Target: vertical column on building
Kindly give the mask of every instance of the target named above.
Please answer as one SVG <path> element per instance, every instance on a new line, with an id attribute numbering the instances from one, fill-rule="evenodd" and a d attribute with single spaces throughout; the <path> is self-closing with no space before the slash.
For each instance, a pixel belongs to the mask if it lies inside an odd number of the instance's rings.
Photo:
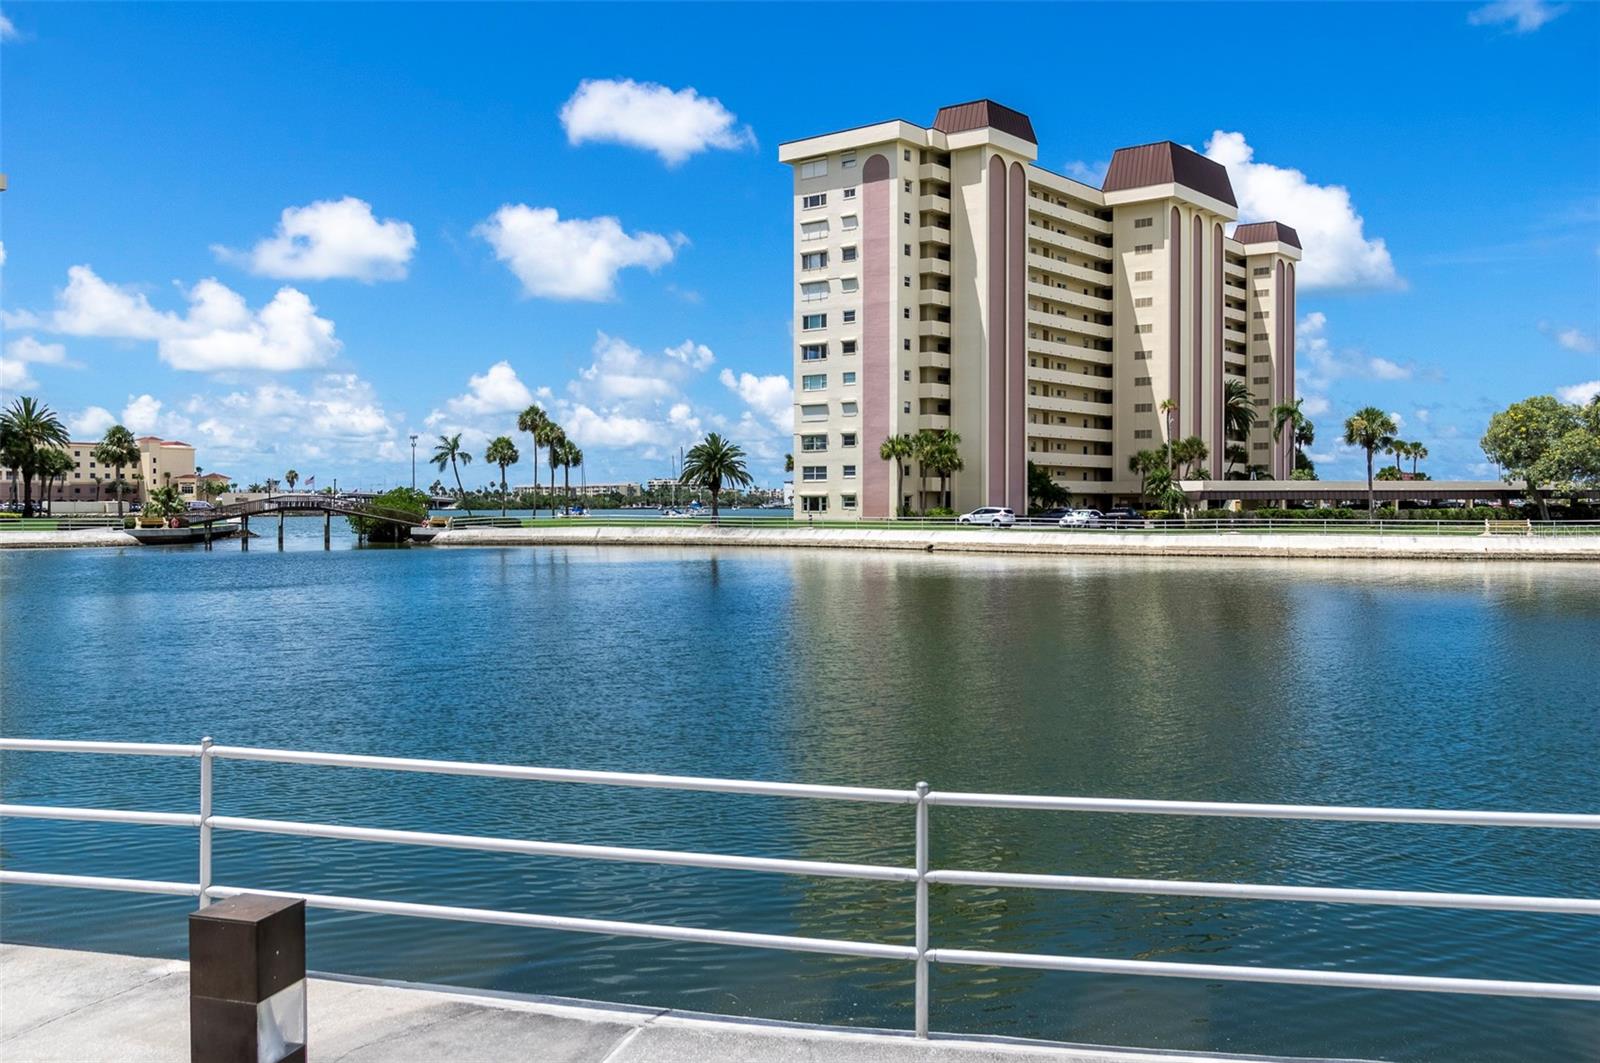
<path id="1" fill-rule="evenodd" d="M 1211 479 L 1223 479 L 1227 442 L 1225 411 L 1224 354 L 1223 322 L 1224 316 L 1224 236 L 1221 223 L 1213 223 L 1212 241 L 1211 312 L 1212 316 L 1211 339 L 1212 420 L 1210 469 Z"/>
<path id="2" fill-rule="evenodd" d="M 1284 401 L 1292 403 L 1296 397 L 1295 360 L 1296 306 L 1295 266 L 1291 261 L 1286 268 L 1286 286 L 1287 320 L 1285 325 L 1286 367 L 1284 378 Z M 1295 445 L 1291 433 L 1285 433 L 1288 438 L 1286 456 L 1286 477 L 1292 475 L 1295 469 Z"/>
<path id="3" fill-rule="evenodd" d="M 1285 264 L 1281 259 L 1276 262 L 1274 274 L 1274 304 L 1272 312 L 1275 325 L 1275 334 L 1272 394 L 1272 408 L 1274 409 L 1285 401 L 1284 375 L 1286 362 L 1285 295 Z M 1284 441 L 1291 433 L 1286 430 L 1273 449 L 1273 476 L 1277 479 L 1287 479 L 1287 473 L 1283 466 Z"/>
<path id="4" fill-rule="evenodd" d="M 1005 161 L 999 154 L 990 156 L 986 178 L 988 244 L 987 281 L 987 376 L 986 415 L 984 425 L 986 459 L 984 497 L 987 505 L 1005 505 L 1007 474 L 1006 439 L 1007 379 L 1008 255 L 1007 171 Z"/>
<path id="5" fill-rule="evenodd" d="M 1169 363 L 1167 395 L 1180 406 L 1176 417 L 1169 414 L 1162 417 L 1162 428 L 1169 444 L 1181 435 L 1182 405 L 1182 340 L 1183 326 L 1182 303 L 1182 277 L 1183 269 L 1182 246 L 1182 218 L 1178 207 L 1173 206 L 1170 211 L 1168 236 L 1169 242 Z"/>
<path id="6" fill-rule="evenodd" d="M 860 365 L 860 470 L 863 488 L 858 503 L 865 518 L 884 518 L 898 512 L 899 500 L 893 497 L 895 478 L 888 463 L 877 459 L 877 449 L 893 431 L 897 357 L 895 351 L 893 320 L 894 267 L 898 260 L 893 235 L 894 227 L 889 160 L 881 153 L 871 155 L 862 166 L 862 287 Z"/>
<path id="7" fill-rule="evenodd" d="M 1008 186 L 1007 297 L 1005 307 L 1007 385 L 1007 423 L 1006 442 L 1007 474 L 1003 504 L 1020 513 L 1026 513 L 1027 504 L 1026 317 L 1026 263 L 1027 183 L 1023 165 L 1015 160 L 1010 164 Z"/>

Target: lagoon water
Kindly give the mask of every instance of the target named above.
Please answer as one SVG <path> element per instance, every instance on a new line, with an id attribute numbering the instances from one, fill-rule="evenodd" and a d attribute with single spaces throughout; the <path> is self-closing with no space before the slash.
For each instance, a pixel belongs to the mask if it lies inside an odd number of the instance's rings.
<path id="1" fill-rule="evenodd" d="M 1600 585 L 1591 566 L 998 559 L 842 552 L 573 549 L 357 549 L 344 531 L 324 554 L 320 521 L 294 520 L 283 553 L 271 538 L 199 548 L 0 553 L 0 701 L 5 735 L 256 745 L 561 766 L 887 786 L 1162 798 L 1600 812 Z M 1573 1003 L 952 968 L 933 973 L 935 1029 L 1172 1048 L 1418 1060 L 1592 1060 L 1600 1040 L 1600 1006 Z M 1594 918 L 935 887 L 932 900 L 935 945 L 1129 958 L 1600 983 L 1600 936 Z M 1100 875 L 1585 896 L 1600 894 L 1600 836 L 1571 832 L 933 809 L 934 866 Z M 910 809 L 219 762 L 216 812 L 410 829 L 908 865 Z M 313 911 L 309 963 L 320 970 L 796 1020 L 901 1027 L 911 1025 L 911 965 Z M 215 874 L 219 883 L 806 935 L 910 941 L 910 887 L 219 833 Z M 15 887 L 2 892 L 5 940 L 168 956 L 185 954 L 184 899 Z M 6 820 L 0 854 L 9 869 L 194 880 L 192 830 Z M 194 811 L 195 762 L 17 753 L 0 758 L 5 801 Z"/>

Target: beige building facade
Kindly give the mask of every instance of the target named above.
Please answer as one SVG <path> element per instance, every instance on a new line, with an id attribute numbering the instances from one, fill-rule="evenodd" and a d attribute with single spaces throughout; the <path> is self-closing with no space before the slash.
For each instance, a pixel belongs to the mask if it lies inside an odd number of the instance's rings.
<path id="1" fill-rule="evenodd" d="M 1289 443 L 1271 440 L 1270 409 L 1293 396 L 1294 270 L 1302 252 L 1295 231 L 1274 221 L 1241 225 L 1225 168 L 1170 141 L 1117 150 L 1100 189 L 1037 167 L 1037 145 L 1028 116 L 986 100 L 942 108 L 927 129 L 899 119 L 783 144 L 779 158 L 794 170 L 795 512 L 870 517 L 946 504 L 961 511 L 989 504 L 1027 510 L 1027 465 L 1032 462 L 1078 499 L 1105 503 L 1138 495 L 1129 456 L 1195 435 L 1208 445 L 1204 474 L 1220 480 L 1233 453 L 1235 470 L 1256 465 L 1283 479 L 1293 467 Z M 910 464 L 898 488 L 895 464 L 878 456 L 885 438 L 922 432 L 958 434 L 962 468 L 943 486 Z M 1250 431 L 1227 439 L 1223 418 L 1228 379 L 1245 382 L 1255 416 Z"/>
<path id="2" fill-rule="evenodd" d="M 185 442 L 165 440 L 155 435 L 137 438 L 140 457 L 137 466 L 124 466 L 121 472 L 125 500 L 143 500 L 152 488 L 174 486 L 184 495 L 194 494 L 197 475 L 195 447 Z M 72 441 L 66 447 L 74 462 L 73 472 L 47 485 L 35 478 L 33 494 L 37 498 L 49 498 L 61 501 L 86 501 L 114 500 L 117 469 L 97 461 L 94 453 L 100 441 Z M 14 479 L 12 469 L 0 472 L 3 495 L 8 500 L 21 500 L 21 482 Z M 205 479 L 227 479 L 216 474 L 206 474 Z"/>

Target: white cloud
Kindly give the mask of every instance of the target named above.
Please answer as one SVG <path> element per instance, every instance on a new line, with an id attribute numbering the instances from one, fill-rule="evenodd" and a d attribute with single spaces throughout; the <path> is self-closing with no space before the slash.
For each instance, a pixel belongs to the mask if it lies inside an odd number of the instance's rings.
<path id="1" fill-rule="evenodd" d="M 1564 349 L 1576 353 L 1594 353 L 1597 348 L 1595 338 L 1576 327 L 1558 327 L 1542 320 L 1538 326 L 1540 332 L 1553 337 L 1558 345 Z"/>
<path id="2" fill-rule="evenodd" d="M 162 415 L 164 403 L 147 393 L 130 397 L 121 414 L 121 422 L 135 434 L 177 435 L 188 427 L 187 422 Z"/>
<path id="3" fill-rule="evenodd" d="M 675 436 L 661 422 L 620 412 L 599 412 L 581 403 L 564 411 L 562 423 L 567 435 L 582 447 L 632 447 L 644 445 L 660 445 L 668 442 Z"/>
<path id="4" fill-rule="evenodd" d="M 560 118 L 570 143 L 607 142 L 641 148 L 657 153 L 668 166 L 676 166 L 694 154 L 713 148 L 735 150 L 756 145 L 753 133 L 715 98 L 700 96 L 693 87 L 675 91 L 661 84 L 600 79 L 583 81 L 561 109 Z"/>
<path id="5" fill-rule="evenodd" d="M 20 40 L 21 36 L 14 24 L 7 16 L 0 14 L 0 42 L 8 42 Z"/>
<path id="6" fill-rule="evenodd" d="M 1363 219 L 1355 210 L 1348 189 L 1337 185 L 1320 185 L 1310 182 L 1302 171 L 1253 161 L 1254 151 L 1241 133 L 1216 130 L 1206 145 L 1206 156 L 1226 166 L 1244 220 L 1278 220 L 1296 229 L 1303 245 L 1304 257 L 1297 270 L 1297 283 L 1301 289 L 1395 289 L 1403 287 L 1383 238 L 1366 238 Z"/>
<path id="7" fill-rule="evenodd" d="M 645 400 L 667 400 L 678 394 L 677 381 L 681 378 L 693 350 L 691 342 L 665 351 L 666 359 L 653 359 L 623 340 L 600 332 L 593 347 L 594 360 L 569 385 L 569 390 L 580 399 L 599 403 L 634 402 Z M 701 348 L 709 358 L 710 350 Z M 679 358 L 674 351 L 683 353 Z"/>
<path id="8" fill-rule="evenodd" d="M 681 345 L 667 348 L 664 353 L 669 357 L 697 371 L 706 370 L 715 360 L 714 355 L 710 348 L 703 344 L 697 344 L 690 340 L 685 340 Z"/>
<path id="9" fill-rule="evenodd" d="M 1597 379 L 1557 389 L 1556 395 L 1564 402 L 1581 405 L 1586 404 L 1600 394 L 1600 379 Z"/>
<path id="10" fill-rule="evenodd" d="M 1326 315 L 1319 311 L 1313 311 L 1303 316 L 1296 325 L 1297 392 L 1322 393 L 1341 378 L 1357 378 L 1394 381 L 1411 379 L 1418 374 L 1415 365 L 1369 355 L 1354 349 L 1335 350 L 1328 336 Z"/>
<path id="11" fill-rule="evenodd" d="M 412 225 L 395 219 L 377 220 L 369 203 L 347 195 L 344 199 L 317 201 L 305 206 L 284 208 L 276 232 L 244 253 L 213 245 L 217 257 L 243 266 L 256 274 L 275 278 L 320 280 L 344 278 L 367 282 L 402 279 L 417 244 Z"/>
<path id="12" fill-rule="evenodd" d="M 777 431 L 787 434 L 793 430 L 793 389 L 791 380 L 785 375 L 758 376 L 748 372 L 742 372 L 737 375 L 725 367 L 718 376 L 723 385 L 735 393 L 756 413 L 765 418 Z"/>
<path id="13" fill-rule="evenodd" d="M 1109 165 L 1109 160 L 1098 160 L 1091 163 L 1084 160 L 1074 160 L 1067 163 L 1064 169 L 1067 176 L 1096 188 L 1101 188 Z"/>
<path id="14" fill-rule="evenodd" d="M 1506 25 L 1509 31 L 1518 34 L 1531 33 L 1569 10 L 1568 4 L 1554 4 L 1544 0 L 1495 0 L 1468 13 L 1468 22 L 1473 25 Z"/>
<path id="15" fill-rule="evenodd" d="M 681 235 L 672 239 L 652 232 L 626 233 L 616 217 L 561 220 L 556 209 L 507 204 L 472 231 L 491 244 L 498 259 L 506 264 L 521 282 L 526 295 L 553 299 L 600 301 L 614 298 L 617 274 L 626 267 L 643 267 L 653 271 L 674 259 L 675 243 L 682 243 Z"/>
<path id="16" fill-rule="evenodd" d="M 103 407 L 92 405 L 67 417 L 67 425 L 73 439 L 83 441 L 101 438 L 108 429 L 117 423 L 116 417 L 108 410 Z"/>
<path id="17" fill-rule="evenodd" d="M 1326 413 L 1331 409 L 1331 405 L 1325 397 L 1308 395 L 1303 397 L 1302 410 L 1308 417 L 1316 417 Z"/>
<path id="18" fill-rule="evenodd" d="M 450 420 L 519 412 L 534 403 L 534 396 L 507 361 L 503 360 L 489 367 L 484 373 L 469 376 L 468 391 L 447 401 L 444 410 L 434 410 L 425 421 L 430 427 Z"/>
<path id="19" fill-rule="evenodd" d="M 200 281 L 186 292 L 189 305 L 184 315 L 154 309 L 143 292 L 105 282 L 87 264 L 68 269 L 68 286 L 57 294 L 55 310 L 43 315 L 25 311 L 3 315 L 9 327 L 37 327 L 50 332 L 78 336 L 157 341 L 159 357 L 176 369 L 203 372 L 234 370 L 290 371 L 318 367 L 333 358 L 341 347 L 332 322 L 317 316 L 315 307 L 304 293 L 290 287 L 281 288 L 267 305 L 252 312 L 241 295 L 212 278 Z"/>
<path id="20" fill-rule="evenodd" d="M 36 387 L 38 382 L 27 368 L 29 364 L 43 364 L 62 365 L 66 363 L 65 348 L 59 344 L 44 344 L 28 334 L 6 342 L 4 356 L 0 358 L 0 391 L 10 393 L 26 388 Z"/>

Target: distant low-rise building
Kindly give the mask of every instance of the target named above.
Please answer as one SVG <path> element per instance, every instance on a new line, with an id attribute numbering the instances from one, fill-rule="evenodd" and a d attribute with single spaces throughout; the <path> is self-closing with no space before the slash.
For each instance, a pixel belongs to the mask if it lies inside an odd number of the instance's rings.
<path id="1" fill-rule="evenodd" d="M 611 495 L 619 495 L 626 498 L 637 497 L 643 493 L 638 482 L 614 482 L 604 483 L 573 484 L 570 490 L 575 497 L 595 497 Z M 517 493 L 534 493 L 534 484 L 514 486 L 512 490 Z M 540 491 L 547 492 L 551 490 L 551 484 L 540 484 Z M 566 491 L 558 482 L 554 488 L 559 494 Z"/>
<path id="2" fill-rule="evenodd" d="M 179 440 L 165 440 L 158 436 L 146 436 L 136 439 L 140 454 L 138 463 L 121 469 L 125 499 L 144 499 L 152 488 L 175 486 L 182 495 L 195 495 L 197 471 L 195 446 Z M 66 448 L 74 462 L 74 470 L 63 479 L 59 478 L 48 484 L 35 480 L 34 493 L 36 497 L 64 501 L 97 501 L 114 499 L 117 470 L 98 461 L 94 455 L 100 441 L 71 441 Z M 0 491 L 7 500 L 21 499 L 21 485 L 11 469 L 0 473 Z M 228 483 L 231 479 L 218 473 L 204 473 L 204 480 Z"/>

